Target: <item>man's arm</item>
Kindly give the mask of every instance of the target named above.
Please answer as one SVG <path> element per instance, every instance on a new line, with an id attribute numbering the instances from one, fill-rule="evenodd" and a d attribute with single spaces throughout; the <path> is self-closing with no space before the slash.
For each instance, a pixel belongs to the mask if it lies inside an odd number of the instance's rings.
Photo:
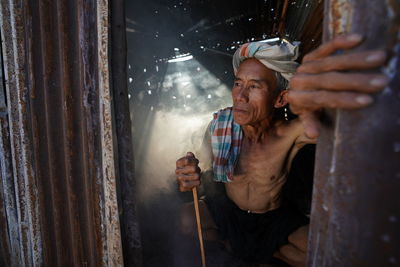
<path id="1" fill-rule="evenodd" d="M 301 119 L 296 119 L 295 125 L 296 129 L 297 137 L 295 141 L 295 145 L 300 148 L 308 144 L 316 144 L 317 142 L 317 137 L 312 138 L 306 135 L 305 129 L 303 123 L 299 120 Z"/>
<path id="2" fill-rule="evenodd" d="M 297 139 L 296 138 L 295 144 L 301 146 L 301 147 L 307 144 L 316 144 L 317 142 L 317 137 L 313 138 L 308 137 L 305 132 L 304 129 L 302 132 Z"/>
<path id="3" fill-rule="evenodd" d="M 387 56 L 385 52 L 380 50 L 376 51 L 353 52 L 344 54 L 335 54 L 337 51 L 351 49 L 357 47 L 362 41 L 362 37 L 357 34 L 350 34 L 337 37 L 321 46 L 305 56 L 295 75 L 290 82 L 290 89 L 287 98 L 293 113 L 298 114 L 304 126 L 305 132 L 308 137 L 313 138 L 319 136 L 319 126 L 318 113 L 324 108 L 332 108 L 355 109 L 365 107 L 372 103 L 373 99 L 369 94 L 375 93 L 381 91 L 388 83 L 388 78 L 384 75 L 380 73 L 350 73 L 347 71 L 356 70 L 365 70 L 378 68 L 384 65 Z"/>

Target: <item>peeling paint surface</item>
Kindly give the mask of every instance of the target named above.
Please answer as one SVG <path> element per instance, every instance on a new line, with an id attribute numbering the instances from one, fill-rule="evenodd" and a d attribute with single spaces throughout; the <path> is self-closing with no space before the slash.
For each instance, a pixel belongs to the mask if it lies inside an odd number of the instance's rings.
<path id="1" fill-rule="evenodd" d="M 352 24 L 353 12 L 354 9 L 352 1 L 342 0 L 333 0 L 326 2 L 330 3 L 329 12 L 329 23 L 332 30 L 330 31 L 331 35 L 337 35 L 349 32 Z"/>

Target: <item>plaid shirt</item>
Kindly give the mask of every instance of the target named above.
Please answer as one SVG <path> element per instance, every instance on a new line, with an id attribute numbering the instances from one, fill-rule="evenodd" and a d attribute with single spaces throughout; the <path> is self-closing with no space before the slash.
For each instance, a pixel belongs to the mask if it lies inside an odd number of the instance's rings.
<path id="1" fill-rule="evenodd" d="M 234 169 L 239 157 L 243 133 L 240 125 L 234 122 L 232 107 L 228 107 L 214 114 L 214 118 L 211 123 L 209 130 L 210 131 L 213 157 L 213 164 L 214 180 L 218 182 L 229 182 L 233 180 Z"/>

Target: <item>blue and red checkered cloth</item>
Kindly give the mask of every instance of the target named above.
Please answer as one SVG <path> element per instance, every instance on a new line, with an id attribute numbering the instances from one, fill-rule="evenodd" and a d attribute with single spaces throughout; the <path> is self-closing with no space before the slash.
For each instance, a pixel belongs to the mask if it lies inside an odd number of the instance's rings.
<path id="1" fill-rule="evenodd" d="M 214 180 L 218 182 L 229 182 L 233 180 L 234 169 L 238 160 L 240 152 L 241 144 L 243 137 L 243 133 L 240 125 L 234 122 L 232 107 L 228 107 L 214 114 L 214 118 L 211 123 L 209 130 L 210 131 L 213 157 L 213 164 Z"/>

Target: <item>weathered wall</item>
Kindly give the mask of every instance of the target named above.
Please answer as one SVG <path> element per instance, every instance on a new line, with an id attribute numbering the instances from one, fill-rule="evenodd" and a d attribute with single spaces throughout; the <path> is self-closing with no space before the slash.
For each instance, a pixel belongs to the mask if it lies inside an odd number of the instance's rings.
<path id="1" fill-rule="evenodd" d="M 50 1 L 0 0 L 0 15 L 6 91 L 6 106 L 0 112 L 1 139 L 0 146 L 1 190 L 0 195 L 1 257 L 6 265 L 21 266 L 114 266 L 123 265 L 115 181 L 114 154 L 108 60 L 108 0 L 70 1 L 56 0 Z"/>
<path id="2" fill-rule="evenodd" d="M 340 110 L 329 112 L 332 122 L 325 125 L 318 145 L 311 224 L 311 231 L 308 266 L 400 266 L 400 203 L 399 199 L 400 175 L 400 69 L 398 60 L 400 56 L 400 3 L 396 0 L 383 1 L 379 0 L 326 0 L 324 40 L 343 32 L 356 32 L 364 34 L 366 40 L 358 50 L 375 49 L 387 49 L 390 53 L 390 59 L 383 70 L 391 79 L 390 85 L 382 92 L 375 96 L 375 103 L 370 107 L 356 111 L 346 111 Z"/>

